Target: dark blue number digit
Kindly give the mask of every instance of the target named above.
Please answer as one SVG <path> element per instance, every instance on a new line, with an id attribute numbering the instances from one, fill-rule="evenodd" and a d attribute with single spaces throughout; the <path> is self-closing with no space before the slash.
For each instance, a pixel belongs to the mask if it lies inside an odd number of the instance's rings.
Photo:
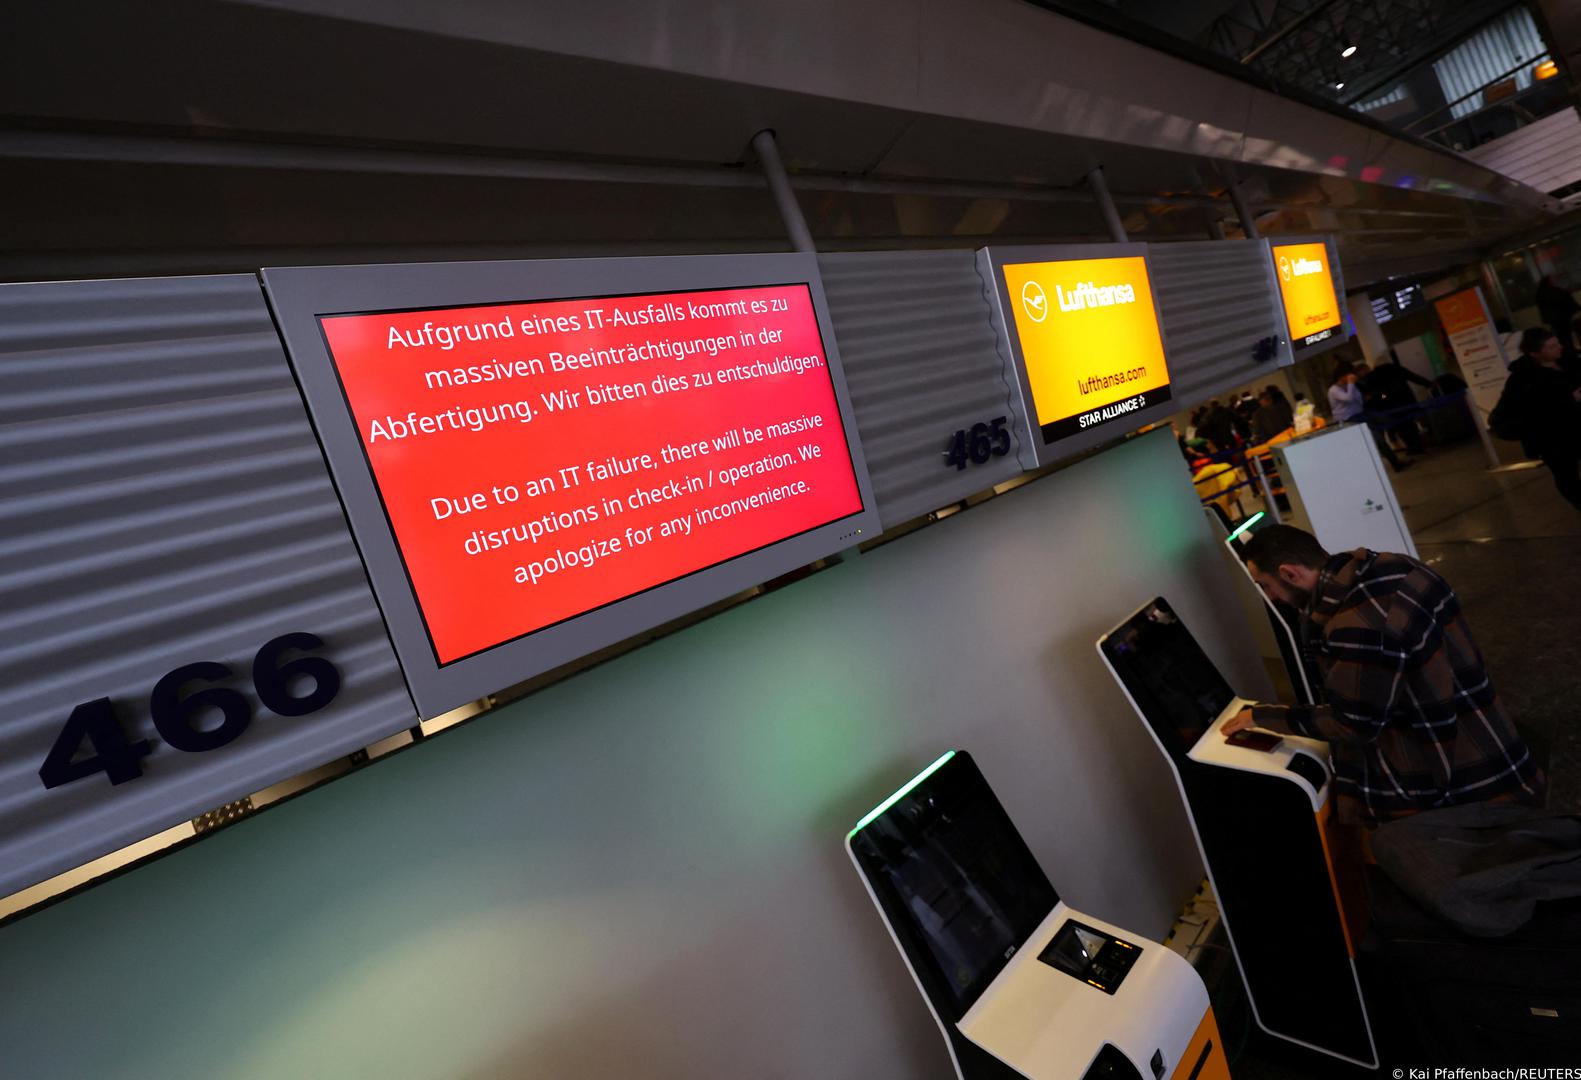
<path id="1" fill-rule="evenodd" d="M 958 470 L 964 470 L 967 462 L 966 431 L 958 430 L 951 440 L 946 451 L 946 465 L 954 467 Z"/>
<path id="2" fill-rule="evenodd" d="M 288 650 L 309 651 L 323 648 L 323 642 L 318 636 L 303 631 L 275 637 L 259 649 L 252 666 L 252 678 L 260 700 L 266 708 L 281 716 L 302 716 L 322 708 L 334 699 L 341 685 L 341 674 L 330 660 L 316 656 L 303 656 L 281 663 L 281 656 Z M 293 695 L 291 687 L 294 680 L 303 677 L 312 678 L 313 690 L 304 696 Z"/>
<path id="3" fill-rule="evenodd" d="M 45 788 L 54 788 L 101 771 L 105 773 L 113 786 L 142 776 L 139 760 L 150 753 L 151 747 L 147 739 L 128 743 L 110 698 L 104 697 L 75 706 L 38 771 Z M 90 742 L 95 753 L 79 761 L 72 760 L 84 740 Z"/>
<path id="4" fill-rule="evenodd" d="M 236 690 L 218 686 L 201 689 L 183 698 L 180 692 L 184 685 L 197 680 L 214 681 L 230 677 L 232 672 L 228 666 L 212 662 L 197 662 L 177 668 L 160 679 L 152 692 L 150 703 L 154 725 L 162 738 L 177 750 L 199 752 L 216 749 L 231 742 L 244 732 L 251 721 L 251 706 L 247 698 Z M 213 709 L 221 713 L 221 722 L 213 728 L 199 728 L 196 723 L 204 712 Z"/>

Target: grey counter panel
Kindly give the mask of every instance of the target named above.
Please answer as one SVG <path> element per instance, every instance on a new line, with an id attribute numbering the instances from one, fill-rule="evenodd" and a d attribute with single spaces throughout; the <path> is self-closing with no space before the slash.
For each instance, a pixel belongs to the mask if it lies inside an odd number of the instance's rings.
<path id="1" fill-rule="evenodd" d="M 413 726 L 415 712 L 256 277 L 239 275 L 0 286 L 0 700 L 0 894 L 10 893 Z M 149 692 L 165 672 L 200 660 L 230 665 L 235 675 L 222 683 L 246 694 L 253 706 L 252 723 L 235 741 L 211 751 L 181 752 L 160 740 L 149 717 Z M 141 776 L 113 786 L 101 772 L 46 790 L 37 770 L 76 704 L 111 697 L 129 740 L 151 739 Z M 321 710 L 299 717 L 277 716 L 258 703 L 249 674 L 253 655 L 270 638 L 299 630 L 320 636 L 343 681 L 338 695 Z"/>
<path id="2" fill-rule="evenodd" d="M 974 252 L 965 250 L 827 254 L 818 258 L 882 523 L 887 528 L 948 505 L 1021 473 L 1017 458 L 1026 436 L 1018 405 L 1014 404 Z M 953 432 L 1005 415 L 1012 440 L 1011 453 L 962 470 L 946 465 L 945 452 Z"/>
<path id="3" fill-rule="evenodd" d="M 1169 348 L 1168 361 L 1177 408 L 1189 408 L 1222 391 L 1239 386 L 1293 361 L 1284 327 L 1283 310 L 1266 243 L 1258 240 L 1157 243 L 1149 246 L 1156 301 Z M 1268 360 L 1256 360 L 1258 342 L 1271 337 L 1280 342 Z"/>

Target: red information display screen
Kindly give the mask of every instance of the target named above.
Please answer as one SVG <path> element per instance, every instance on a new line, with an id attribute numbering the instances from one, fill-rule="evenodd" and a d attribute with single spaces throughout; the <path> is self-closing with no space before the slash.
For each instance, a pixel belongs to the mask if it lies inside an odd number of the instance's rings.
<path id="1" fill-rule="evenodd" d="M 863 506 L 809 288 L 790 285 L 328 316 L 318 319 L 438 661 L 442 666 L 863 510 Z"/>

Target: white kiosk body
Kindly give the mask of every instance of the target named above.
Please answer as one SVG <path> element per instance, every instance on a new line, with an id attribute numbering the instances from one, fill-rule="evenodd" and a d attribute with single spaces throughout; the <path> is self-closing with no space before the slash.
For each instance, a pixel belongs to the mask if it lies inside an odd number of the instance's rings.
<path id="1" fill-rule="evenodd" d="M 1099 653 L 1174 773 L 1257 1023 L 1265 1032 L 1366 1068 L 1377 1068 L 1378 1058 L 1356 965 L 1356 946 L 1365 927 L 1365 904 L 1356 879 L 1361 863 L 1349 848 L 1354 838 L 1334 820 L 1329 748 L 1321 741 L 1254 730 L 1233 746 L 1222 733 L 1225 722 L 1253 703 L 1237 696 L 1164 598 L 1158 596 L 1098 641 Z"/>
<path id="2" fill-rule="evenodd" d="M 1229 1080 L 1226 1056 L 1206 990 L 1194 968 L 1175 952 L 1063 904 L 969 755 L 952 750 L 869 814 L 847 836 L 846 847 L 946 1041 L 959 1078 L 1018 1077 L 1037 1080 Z"/>
<path id="3" fill-rule="evenodd" d="M 1308 530 L 1331 554 L 1362 548 L 1417 556 L 1416 549 L 1371 430 L 1363 423 L 1325 429 L 1274 448 L 1275 460 L 1291 505 L 1288 523 Z"/>

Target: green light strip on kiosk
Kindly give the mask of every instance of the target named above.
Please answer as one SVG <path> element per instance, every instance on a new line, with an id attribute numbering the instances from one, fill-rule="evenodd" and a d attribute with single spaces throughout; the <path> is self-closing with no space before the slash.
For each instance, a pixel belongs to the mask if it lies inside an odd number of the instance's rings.
<path id="1" fill-rule="evenodd" d="M 944 754 L 864 817 L 857 824 L 848 834 L 848 839 L 853 836 L 879 817 L 912 790 L 946 763 L 955 755 L 956 751 L 950 750 Z"/>
<path id="2" fill-rule="evenodd" d="M 1233 541 L 1253 526 L 1260 520 L 1266 516 L 1266 511 L 1259 511 L 1241 524 L 1229 535 L 1228 540 Z"/>

